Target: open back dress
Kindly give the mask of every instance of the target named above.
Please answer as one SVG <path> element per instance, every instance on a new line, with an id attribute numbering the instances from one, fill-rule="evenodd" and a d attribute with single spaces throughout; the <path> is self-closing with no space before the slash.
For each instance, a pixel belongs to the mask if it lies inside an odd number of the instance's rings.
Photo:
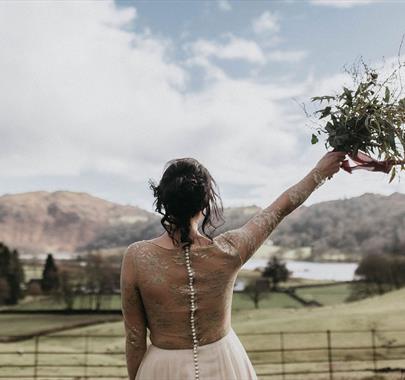
<path id="1" fill-rule="evenodd" d="M 264 242 L 282 219 L 304 201 L 324 180 L 318 171 L 313 169 L 306 177 L 283 193 L 276 201 L 266 208 L 258 212 L 241 227 L 220 234 L 213 238 L 212 244 L 201 246 L 191 246 L 187 255 L 182 248 L 165 248 L 147 240 L 138 241 L 129 245 L 123 257 L 121 272 L 121 290 L 122 308 L 126 337 L 126 356 L 129 380 L 252 380 L 258 378 L 244 348 L 231 325 L 231 309 L 234 284 L 239 270 Z M 147 344 L 147 328 L 149 332 L 150 344 Z"/>

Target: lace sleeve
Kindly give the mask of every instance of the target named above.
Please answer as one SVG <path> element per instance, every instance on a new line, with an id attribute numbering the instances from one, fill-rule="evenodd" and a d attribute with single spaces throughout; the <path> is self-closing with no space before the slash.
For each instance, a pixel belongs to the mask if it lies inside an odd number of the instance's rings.
<path id="1" fill-rule="evenodd" d="M 241 266 L 254 254 L 284 217 L 290 213 L 305 201 L 313 191 L 324 183 L 325 178 L 317 168 L 314 168 L 300 181 L 285 191 L 271 204 L 256 214 L 241 227 L 239 228 L 227 231 L 222 235 L 235 250 L 235 254 L 239 254 L 240 258 Z"/>
<path id="2" fill-rule="evenodd" d="M 126 341 L 125 348 L 127 367 L 129 380 L 134 380 L 139 366 L 146 350 L 146 316 L 140 292 L 137 283 L 137 276 L 136 267 L 134 264 L 135 243 L 127 248 L 124 254 L 121 267 L 120 283 L 121 293 L 121 306 L 124 324 Z"/>

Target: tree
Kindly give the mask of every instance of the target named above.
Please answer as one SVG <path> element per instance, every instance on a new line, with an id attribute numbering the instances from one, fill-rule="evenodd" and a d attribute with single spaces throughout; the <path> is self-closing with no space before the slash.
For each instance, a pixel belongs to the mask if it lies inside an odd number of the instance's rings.
<path id="1" fill-rule="evenodd" d="M 71 278 L 68 272 L 64 270 L 64 271 L 61 272 L 60 285 L 60 292 L 64 302 L 67 310 L 72 310 L 75 296 L 73 288 L 73 286 Z"/>
<path id="2" fill-rule="evenodd" d="M 351 288 L 351 293 L 347 300 L 348 301 L 352 301 L 378 294 L 380 295 L 386 292 L 394 289 L 398 289 L 405 286 L 405 257 L 394 254 L 392 255 L 371 253 L 362 258 L 355 272 L 356 275 L 361 281 L 354 283 Z"/>
<path id="3" fill-rule="evenodd" d="M 262 277 L 270 278 L 272 282 L 272 289 L 277 290 L 279 283 L 287 281 L 290 275 L 290 273 L 287 268 L 285 263 L 280 261 L 277 256 L 272 256 L 268 262 L 267 265 L 262 273 Z"/>
<path id="4" fill-rule="evenodd" d="M 255 308 L 258 309 L 259 307 L 259 301 L 269 296 L 269 284 L 268 279 L 261 277 L 258 278 L 250 281 L 245 287 L 245 288 L 241 294 L 245 297 L 251 299 L 254 303 Z"/>
<path id="5" fill-rule="evenodd" d="M 45 293 L 54 291 L 58 290 L 60 282 L 59 277 L 58 269 L 54 261 L 53 257 L 51 253 L 49 253 L 47 257 L 43 271 L 41 285 L 42 289 Z"/>
<path id="6" fill-rule="evenodd" d="M 93 305 L 95 302 L 95 309 L 99 311 L 102 307 L 103 299 L 107 297 L 106 301 L 111 302 L 111 296 L 114 290 L 116 279 L 120 274 L 119 268 L 114 268 L 111 263 L 98 252 L 94 253 L 96 254 L 90 253 L 86 256 L 86 278 L 87 280 L 86 287 L 90 293 L 91 300 L 90 301 L 90 308 L 93 309 Z"/>
<path id="7" fill-rule="evenodd" d="M 21 263 L 19 258 L 18 251 L 14 249 L 11 251 L 7 246 L 0 242 L 0 279 L 2 279 L 2 298 L 0 302 L 10 305 L 17 304 L 19 299 L 22 298 L 22 294 L 21 285 L 24 281 L 24 271 Z"/>
<path id="8" fill-rule="evenodd" d="M 8 277 L 8 281 L 10 286 L 10 304 L 17 304 L 19 299 L 22 298 L 22 294 L 21 283 L 23 283 L 25 279 L 24 271 L 21 263 L 19 257 L 18 251 L 15 249 L 11 251 L 10 269 Z"/>
<path id="9" fill-rule="evenodd" d="M 4 277 L 0 277 L 0 304 L 5 304 L 7 300 L 10 296 L 10 287 L 8 282 Z"/>

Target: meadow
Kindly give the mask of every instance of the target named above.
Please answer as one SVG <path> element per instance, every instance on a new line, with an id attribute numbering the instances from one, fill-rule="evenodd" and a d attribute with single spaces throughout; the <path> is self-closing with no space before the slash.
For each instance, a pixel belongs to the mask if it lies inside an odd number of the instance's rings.
<path id="1" fill-rule="evenodd" d="M 378 367 L 405 367 L 405 301 L 405 289 L 351 303 L 337 303 L 322 307 L 305 308 L 281 307 L 264 307 L 259 309 L 245 308 L 235 308 L 241 300 L 234 299 L 232 318 L 232 325 L 246 349 L 261 380 L 282 379 L 282 376 L 270 376 L 265 374 L 280 372 L 281 368 L 279 347 L 281 331 L 285 350 L 283 367 L 286 372 L 327 369 L 326 331 L 331 329 L 331 338 L 335 371 L 344 370 L 350 372 L 334 373 L 333 379 L 390 379 L 401 380 L 399 372 L 375 375 L 371 373 L 357 372 L 349 373 L 353 370 L 366 367 L 372 369 L 371 344 L 370 330 L 375 329 L 376 346 L 385 346 L 377 351 Z M 38 379 L 42 379 L 41 374 L 52 374 L 52 379 L 62 379 L 67 373 L 75 375 L 78 380 L 85 373 L 95 379 L 103 376 L 109 379 L 125 378 L 126 373 L 124 351 L 123 325 L 118 315 L 118 321 L 79 328 L 75 328 L 41 337 L 39 343 L 41 354 L 37 357 L 38 369 Z M 1 314 L 0 318 L 1 334 L 16 332 L 22 333 L 35 327 L 39 329 L 50 324 L 57 325 L 70 324 L 88 316 L 70 316 Z M 34 349 L 35 339 L 28 339 L 24 341 L 0 344 L 1 363 L 22 366 L 32 362 L 36 359 L 28 352 Z M 30 378 L 23 375 L 32 374 L 33 367 L 9 368 L 3 367 L 1 375 L 9 379 L 13 375 L 22 380 Z M 286 374 L 283 379 L 329 379 L 329 374 L 293 375 Z M 281 300 L 271 296 L 273 302 L 281 304 Z M 67 363 L 78 366 L 67 368 L 63 368 Z M 388 361 L 381 361 L 387 357 L 399 359 Z M 288 351 L 293 348 L 302 349 L 302 351 Z M 87 354 L 82 353 L 86 345 L 88 350 Z M 40 367 L 50 363 L 53 367 Z M 67 334 L 76 336 L 66 338 Z M 100 352 L 97 355 L 90 352 Z"/>

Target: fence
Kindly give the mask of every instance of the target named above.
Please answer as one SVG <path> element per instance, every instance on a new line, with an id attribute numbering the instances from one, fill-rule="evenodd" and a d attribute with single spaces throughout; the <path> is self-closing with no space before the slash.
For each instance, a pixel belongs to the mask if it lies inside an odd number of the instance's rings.
<path id="1" fill-rule="evenodd" d="M 257 372 L 259 379 L 326 379 L 331 380 L 356 378 L 356 374 L 370 375 L 377 374 L 392 374 L 394 379 L 405 379 L 405 330 L 373 330 L 301 331 L 285 332 L 238 333 Z M 127 379 L 123 335 L 77 335 L 55 334 L 35 337 L 26 341 L 5 343 L 0 344 L 0 379 L 73 379 L 73 380 L 98 378 L 119 379 Z M 1 337 L 3 341 L 6 337 Z"/>

